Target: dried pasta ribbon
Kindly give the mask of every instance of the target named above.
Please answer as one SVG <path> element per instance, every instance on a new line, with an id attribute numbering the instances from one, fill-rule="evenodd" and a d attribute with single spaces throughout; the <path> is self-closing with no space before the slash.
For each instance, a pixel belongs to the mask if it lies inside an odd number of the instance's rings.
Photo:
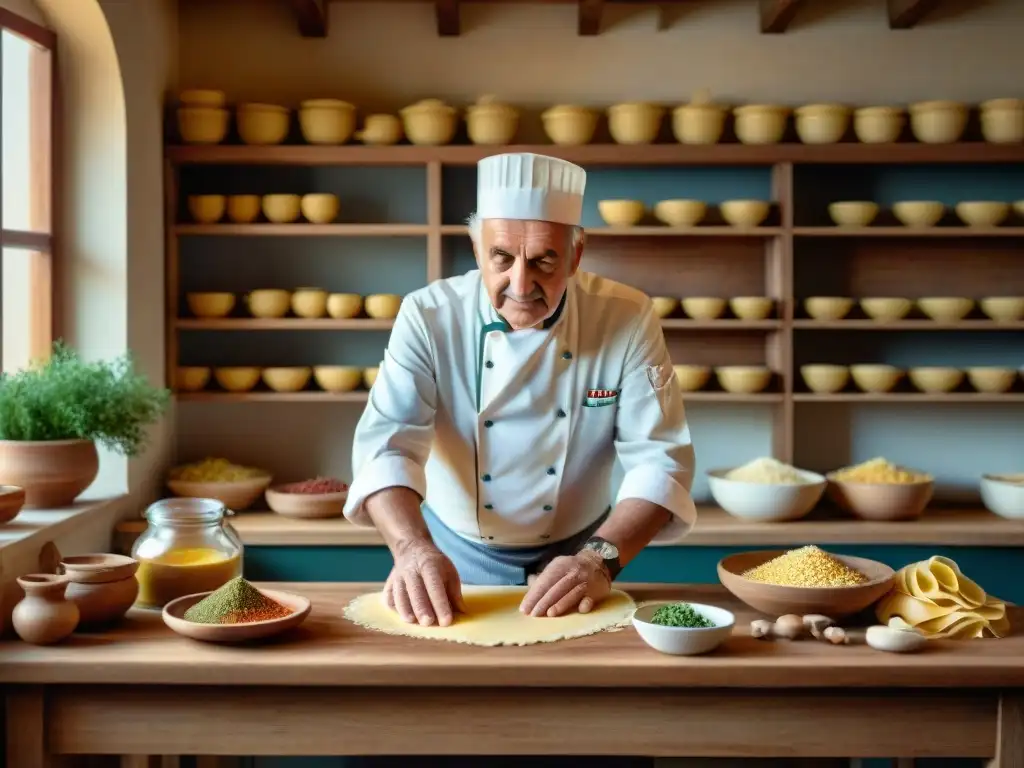
<path id="1" fill-rule="evenodd" d="M 1009 634 L 1010 628 L 1005 603 L 988 595 L 979 585 L 964 575 L 957 564 L 947 557 L 935 556 L 930 559 L 905 566 L 897 574 L 894 589 L 880 601 L 876 609 L 877 619 L 886 624 L 904 622 L 930 637 L 940 637 L 952 639 L 972 639 L 982 637 L 1003 637 Z"/>

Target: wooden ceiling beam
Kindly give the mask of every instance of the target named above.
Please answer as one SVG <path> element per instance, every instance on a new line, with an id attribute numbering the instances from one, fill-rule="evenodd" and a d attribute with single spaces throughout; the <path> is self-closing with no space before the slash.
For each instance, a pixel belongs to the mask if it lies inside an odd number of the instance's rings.
<path id="1" fill-rule="evenodd" d="M 435 0 L 435 11 L 437 27 L 438 36 L 459 36 L 461 31 L 459 0 Z"/>
<path id="2" fill-rule="evenodd" d="M 329 0 L 287 0 L 298 23 L 300 33 L 303 37 L 316 38 L 327 38 L 328 26 L 328 10 Z"/>
<path id="3" fill-rule="evenodd" d="M 910 29 L 915 26 L 939 5 L 939 0 L 887 0 L 887 6 L 888 20 L 890 29 Z"/>
<path id="4" fill-rule="evenodd" d="M 785 32 L 795 16 L 803 0 L 760 0 L 760 18 L 761 32 L 765 34 L 781 34 Z"/>
<path id="5" fill-rule="evenodd" d="M 594 36 L 598 35 L 600 31 L 603 6 L 603 0 L 578 0 L 578 35 L 583 36 Z"/>

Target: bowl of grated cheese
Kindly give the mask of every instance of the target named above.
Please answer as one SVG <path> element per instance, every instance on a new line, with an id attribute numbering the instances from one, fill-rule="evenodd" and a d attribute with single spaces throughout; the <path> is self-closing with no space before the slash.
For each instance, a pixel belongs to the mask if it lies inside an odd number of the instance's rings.
<path id="1" fill-rule="evenodd" d="M 876 521 L 895 521 L 916 519 L 921 516 L 931 499 L 934 491 L 934 478 L 929 474 L 893 464 L 883 458 L 879 457 L 865 462 L 838 470 L 827 475 L 828 483 L 827 491 L 829 498 L 841 508 L 862 519 Z"/>
<path id="2" fill-rule="evenodd" d="M 761 457 L 739 467 L 707 471 L 710 492 L 716 503 L 729 514 L 748 520 L 767 522 L 791 521 L 805 517 L 821 499 L 826 486 L 826 478 L 821 475 L 796 468 L 772 458 Z"/>

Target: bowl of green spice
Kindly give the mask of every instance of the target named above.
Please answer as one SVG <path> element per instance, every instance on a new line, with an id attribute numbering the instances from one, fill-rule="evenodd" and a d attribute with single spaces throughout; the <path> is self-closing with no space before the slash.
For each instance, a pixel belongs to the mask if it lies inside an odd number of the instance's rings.
<path id="1" fill-rule="evenodd" d="M 698 655 L 714 650 L 731 635 L 736 618 L 730 611 L 714 606 L 696 603 L 663 601 L 646 603 L 635 609 L 632 622 L 641 638 L 650 646 L 660 652 L 672 655 Z"/>

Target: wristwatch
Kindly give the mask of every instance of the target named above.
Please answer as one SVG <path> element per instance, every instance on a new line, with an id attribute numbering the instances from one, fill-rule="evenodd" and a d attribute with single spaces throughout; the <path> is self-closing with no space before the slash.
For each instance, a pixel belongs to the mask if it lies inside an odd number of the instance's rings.
<path id="1" fill-rule="evenodd" d="M 609 578 L 613 581 L 622 569 L 619 557 L 619 552 L 617 547 L 606 539 L 596 536 L 592 536 L 584 545 L 581 551 L 589 550 L 597 554 L 603 562 L 608 572 Z"/>

